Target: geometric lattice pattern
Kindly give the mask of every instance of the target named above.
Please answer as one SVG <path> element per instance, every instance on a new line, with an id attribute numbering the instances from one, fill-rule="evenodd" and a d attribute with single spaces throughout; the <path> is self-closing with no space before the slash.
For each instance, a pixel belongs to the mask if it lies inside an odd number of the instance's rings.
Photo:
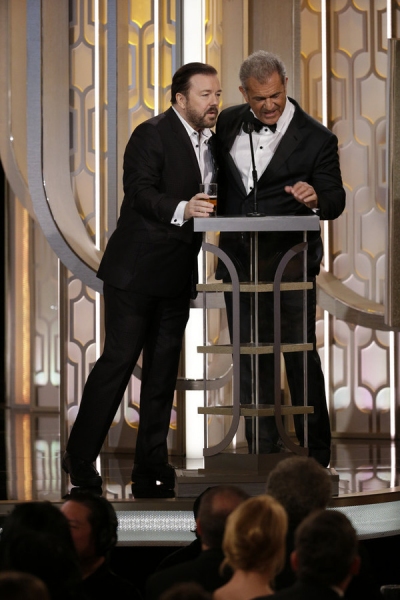
<path id="1" fill-rule="evenodd" d="M 317 119 L 322 121 L 322 64 L 324 60 L 328 66 L 328 125 L 338 137 L 342 174 L 347 196 L 346 210 L 339 220 L 330 224 L 329 239 L 325 241 L 326 251 L 330 252 L 331 270 L 348 287 L 362 296 L 380 303 L 384 302 L 385 252 L 386 235 L 385 226 L 386 194 L 386 75 L 387 65 L 386 2 L 357 2 L 349 1 L 327 3 L 327 57 L 322 56 L 321 21 L 321 6 L 313 2 L 304 2 L 301 15 L 302 53 L 302 103 L 305 109 Z M 323 321 L 318 324 L 319 340 L 329 354 L 330 374 L 330 395 L 332 429 L 339 432 L 378 433 L 389 431 L 390 390 L 389 385 L 390 334 L 352 325 L 330 317 L 330 339 L 323 340 Z"/>

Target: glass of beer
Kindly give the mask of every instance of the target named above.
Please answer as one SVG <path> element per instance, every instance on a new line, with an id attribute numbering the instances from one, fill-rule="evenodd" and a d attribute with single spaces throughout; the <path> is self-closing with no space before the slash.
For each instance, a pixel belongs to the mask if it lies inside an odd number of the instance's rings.
<path id="1" fill-rule="evenodd" d="M 200 184 L 200 189 L 199 191 L 208 195 L 209 197 L 207 201 L 213 204 L 214 208 L 213 212 L 208 214 L 210 215 L 208 216 L 216 216 L 217 214 L 217 183 L 204 183 Z"/>

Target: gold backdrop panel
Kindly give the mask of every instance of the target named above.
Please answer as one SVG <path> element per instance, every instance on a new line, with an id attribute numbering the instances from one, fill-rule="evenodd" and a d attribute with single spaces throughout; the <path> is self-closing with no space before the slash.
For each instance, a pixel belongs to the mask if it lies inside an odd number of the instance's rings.
<path id="1" fill-rule="evenodd" d="M 331 253 L 332 272 L 347 287 L 361 296 L 377 303 L 383 303 L 385 244 L 385 207 L 386 181 L 381 166 L 385 147 L 386 91 L 386 49 L 383 43 L 382 28 L 386 6 L 384 1 L 371 3 L 340 0 L 326 5 L 328 56 L 322 56 L 322 40 L 317 54 L 312 49 L 310 42 L 317 15 L 321 10 L 321 3 L 304 2 L 302 13 L 302 37 L 305 41 L 306 52 L 302 52 L 304 81 L 303 91 L 307 94 L 302 103 L 309 112 L 321 121 L 322 113 L 322 92 L 321 81 L 323 60 L 328 66 L 328 124 L 338 136 L 343 179 L 347 194 L 347 206 L 344 214 L 330 225 L 329 247 L 324 250 Z M 325 347 L 324 357 L 329 356 L 331 379 L 331 415 L 333 431 L 352 435 L 373 433 L 378 435 L 389 431 L 389 334 L 350 324 L 331 318 L 331 344 Z M 317 328 L 319 346 L 325 343 L 322 334 L 324 330 L 322 325 Z"/>

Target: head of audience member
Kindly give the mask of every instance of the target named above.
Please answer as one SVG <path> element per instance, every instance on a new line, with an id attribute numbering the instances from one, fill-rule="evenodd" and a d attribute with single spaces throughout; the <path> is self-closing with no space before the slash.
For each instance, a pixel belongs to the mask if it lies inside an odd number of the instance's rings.
<path id="1" fill-rule="evenodd" d="M 182 582 L 174 585 L 166 591 L 160 596 L 159 600 L 211 600 L 212 597 L 210 593 L 205 590 L 199 583 L 195 582 Z"/>
<path id="2" fill-rule="evenodd" d="M 195 527 L 193 531 L 194 535 L 195 534 L 196 538 L 200 538 L 197 529 L 197 520 L 201 501 L 203 497 L 211 487 L 209 487 L 202 491 L 196 498 L 193 504 L 193 515 L 195 523 Z"/>
<path id="3" fill-rule="evenodd" d="M 173 76 L 171 87 L 171 103 L 180 116 L 192 126 L 196 130 L 211 128 L 215 125 L 218 116 L 221 92 L 221 89 L 217 71 L 214 67 L 208 64 L 197 62 L 192 62 L 184 65 L 177 70 Z"/>
<path id="4" fill-rule="evenodd" d="M 0 540 L 0 570 L 10 570 L 29 573 L 35 575 L 45 583 L 52 599 L 65 600 L 73 598 L 81 581 L 81 575 L 77 556 L 70 532 L 68 521 L 58 508 L 47 501 L 43 502 L 38 502 L 19 503 L 6 518 L 4 522 Z"/>
<path id="5" fill-rule="evenodd" d="M 12 571 L 5 571 L 0 573 L 0 598 L 3 600 L 50 600 L 50 595 L 44 582 L 34 575 L 27 573 Z"/>
<path id="6" fill-rule="evenodd" d="M 239 487 L 231 485 L 221 485 L 210 488 L 206 491 L 201 499 L 196 525 L 198 533 L 201 539 L 202 549 L 221 548 L 225 529 L 226 521 L 230 513 L 241 503 L 248 498 L 248 494 Z"/>
<path id="7" fill-rule="evenodd" d="M 287 528 L 287 517 L 286 512 L 282 505 L 270 495 L 261 495 L 248 499 L 239 505 L 229 516 L 227 520 L 223 542 L 223 549 L 226 563 L 235 571 L 254 572 L 265 575 L 269 582 L 272 582 L 277 574 L 283 567 L 285 559 L 285 543 Z"/>
<path id="8" fill-rule="evenodd" d="M 284 64 L 278 56 L 270 52 L 259 50 L 250 55 L 241 65 L 239 75 L 241 83 L 239 88 L 245 100 L 253 111 L 256 117 L 263 123 L 269 125 L 275 124 L 282 114 L 285 108 L 287 99 L 286 89 L 287 85 L 286 69 Z"/>
<path id="9" fill-rule="evenodd" d="M 327 471 L 313 458 L 294 456 L 279 462 L 269 475 L 266 486 L 266 493 L 278 500 L 284 507 L 287 513 L 289 521 L 289 529 L 293 532 L 300 522 L 313 511 L 326 508 L 330 500 L 332 493 L 331 482 Z"/>
<path id="10" fill-rule="evenodd" d="M 321 510 L 313 513 L 304 519 L 295 532 L 295 548 L 291 556 L 292 567 L 298 579 L 307 582 L 327 587 L 335 587 L 344 592 L 353 576 L 359 572 L 360 560 L 358 553 L 358 543 L 356 531 L 347 517 L 341 512 L 334 510 Z"/>
<path id="11" fill-rule="evenodd" d="M 118 520 L 112 504 L 105 498 L 87 490 L 75 491 L 62 506 L 61 510 L 67 519 L 69 524 L 71 533 L 81 566 L 83 578 L 87 577 L 108 560 L 110 554 L 117 542 L 117 536 Z"/>

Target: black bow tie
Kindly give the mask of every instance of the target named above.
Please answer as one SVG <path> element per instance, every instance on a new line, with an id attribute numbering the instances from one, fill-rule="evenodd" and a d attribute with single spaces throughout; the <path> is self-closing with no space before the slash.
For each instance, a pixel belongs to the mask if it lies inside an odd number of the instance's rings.
<path id="1" fill-rule="evenodd" d="M 265 128 L 265 127 L 270 129 L 272 133 L 276 133 L 277 123 L 269 125 L 261 122 L 261 121 L 254 117 L 254 129 L 257 133 L 258 132 L 263 128 Z"/>

